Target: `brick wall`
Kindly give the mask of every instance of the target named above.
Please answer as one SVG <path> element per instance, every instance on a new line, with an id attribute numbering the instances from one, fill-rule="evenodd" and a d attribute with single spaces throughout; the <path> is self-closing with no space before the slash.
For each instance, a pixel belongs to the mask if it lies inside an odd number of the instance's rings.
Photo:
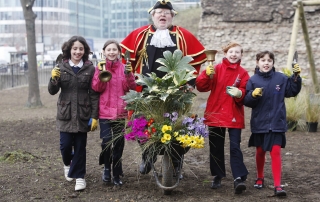
<path id="1" fill-rule="evenodd" d="M 272 50 L 275 54 L 275 68 L 280 69 L 286 66 L 287 61 L 295 9 L 292 5 L 293 1 L 289 0 L 201 0 L 201 4 L 203 11 L 200 22 L 198 37 L 207 49 L 213 49 L 220 50 L 216 58 L 216 62 L 221 61 L 223 54 L 220 48 L 225 45 L 230 41 L 235 41 L 241 44 L 244 49 L 244 55 L 242 59 L 242 64 L 251 74 L 255 66 L 255 54 L 260 51 L 265 50 Z M 305 7 L 306 17 L 312 49 L 319 77 L 320 75 L 320 6 Z M 297 50 L 299 54 L 299 63 L 303 71 L 302 75 L 308 75 L 310 66 L 307 58 L 306 47 L 302 31 L 302 29 L 298 31 L 297 44 Z M 299 29 L 301 25 L 299 22 Z"/>

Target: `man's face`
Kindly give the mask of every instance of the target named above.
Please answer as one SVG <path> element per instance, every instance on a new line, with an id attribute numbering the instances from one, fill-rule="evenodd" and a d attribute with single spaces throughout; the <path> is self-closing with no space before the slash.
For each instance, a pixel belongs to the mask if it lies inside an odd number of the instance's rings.
<path id="1" fill-rule="evenodd" d="M 155 11 L 153 15 L 152 14 L 152 19 L 155 27 L 158 29 L 162 30 L 166 29 L 172 25 L 173 16 L 170 10 L 168 9 L 155 9 Z"/>

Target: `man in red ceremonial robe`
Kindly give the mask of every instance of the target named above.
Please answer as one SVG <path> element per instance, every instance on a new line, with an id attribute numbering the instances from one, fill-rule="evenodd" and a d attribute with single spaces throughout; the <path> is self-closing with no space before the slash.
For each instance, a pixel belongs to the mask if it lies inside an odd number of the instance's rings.
<path id="1" fill-rule="evenodd" d="M 163 52 L 168 51 L 174 52 L 176 49 L 180 49 L 184 56 L 190 56 L 194 59 L 190 63 L 196 70 L 198 75 L 201 66 L 207 59 L 204 52 L 205 48 L 193 34 L 181 27 L 172 24 L 172 20 L 177 13 L 173 8 L 169 0 L 158 0 L 152 8 L 148 11 L 152 17 L 153 25 L 147 25 L 139 28 L 130 33 L 121 43 L 122 51 L 122 56 L 125 56 L 125 52 L 129 50 L 131 64 L 135 73 L 146 75 L 149 73 L 154 72 L 160 79 L 167 73 L 156 70 L 162 64 L 155 62 L 158 58 L 163 58 Z M 142 163 L 140 166 L 140 172 L 143 174 L 147 174 L 151 169 L 151 164 L 156 160 L 146 160 L 147 152 L 146 150 L 142 155 Z M 176 171 L 181 167 L 182 159 L 180 154 L 180 158 L 172 158 Z M 195 79 L 188 82 L 189 86 L 195 87 Z M 138 86 L 137 91 L 141 91 L 143 86 Z"/>

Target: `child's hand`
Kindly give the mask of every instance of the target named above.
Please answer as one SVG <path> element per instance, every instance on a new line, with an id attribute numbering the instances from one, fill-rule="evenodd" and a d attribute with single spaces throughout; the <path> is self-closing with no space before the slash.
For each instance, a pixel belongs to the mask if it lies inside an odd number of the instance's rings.
<path id="1" fill-rule="evenodd" d="M 255 88 L 253 92 L 252 91 L 252 96 L 255 98 L 259 96 L 260 98 L 262 95 L 262 88 Z"/>
<path id="2" fill-rule="evenodd" d="M 131 63 L 127 63 L 125 66 L 125 74 L 128 74 L 133 71 L 133 69 Z"/>
<path id="3" fill-rule="evenodd" d="M 60 68 L 58 67 L 54 67 L 51 72 L 52 79 L 58 79 L 60 76 Z"/>
<path id="4" fill-rule="evenodd" d="M 93 131 L 97 129 L 98 125 L 98 120 L 94 118 L 92 118 L 91 127 L 90 126 L 90 131 Z"/>
<path id="5" fill-rule="evenodd" d="M 213 66 L 212 65 L 208 65 L 206 68 L 206 74 L 209 76 L 215 74 L 215 71 Z"/>
<path id="6" fill-rule="evenodd" d="M 106 63 L 105 60 L 103 60 L 99 62 L 98 65 L 97 65 L 99 70 L 102 71 L 103 69 L 103 65 L 107 64 Z"/>
<path id="7" fill-rule="evenodd" d="M 236 87 L 231 86 L 227 86 L 226 90 L 227 94 L 231 96 L 232 97 L 240 98 L 242 95 L 242 91 L 240 90 Z"/>
<path id="8" fill-rule="evenodd" d="M 293 69 L 292 69 L 294 74 L 297 75 L 299 75 L 301 71 L 301 69 L 298 63 L 293 65 Z"/>

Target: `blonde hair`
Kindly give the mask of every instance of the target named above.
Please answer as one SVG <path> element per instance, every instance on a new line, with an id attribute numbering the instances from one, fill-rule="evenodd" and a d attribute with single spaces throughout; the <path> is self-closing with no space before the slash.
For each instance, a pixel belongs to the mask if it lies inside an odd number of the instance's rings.
<path id="1" fill-rule="evenodd" d="M 223 52 L 226 53 L 227 53 L 229 49 L 234 47 L 239 46 L 241 47 L 241 53 L 243 53 L 243 49 L 239 43 L 233 42 L 229 42 L 227 45 L 222 47 Z"/>

